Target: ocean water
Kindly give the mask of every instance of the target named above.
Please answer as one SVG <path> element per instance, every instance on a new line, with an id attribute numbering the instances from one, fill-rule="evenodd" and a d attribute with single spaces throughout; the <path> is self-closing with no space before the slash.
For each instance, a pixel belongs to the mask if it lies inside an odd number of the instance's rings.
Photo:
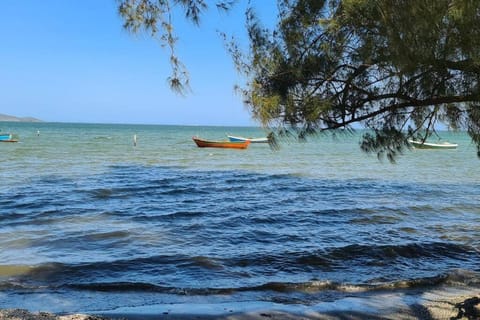
<path id="1" fill-rule="evenodd" d="M 446 285 L 464 288 L 480 288 L 480 170 L 476 150 L 465 133 L 442 132 L 442 139 L 460 144 L 456 150 L 408 150 L 393 164 L 360 152 L 359 135 L 311 137 L 306 142 L 282 141 L 280 150 L 273 150 L 266 144 L 253 144 L 246 150 L 197 148 L 191 139 L 194 134 L 209 139 L 225 139 L 226 133 L 257 137 L 266 135 L 259 128 L 42 123 L 0 123 L 0 129 L 17 133 L 20 143 L 0 143 L 2 162 L 0 172 L 0 307 L 59 312 L 104 312 L 159 305 L 170 306 L 272 303 L 285 306 L 313 306 L 352 297 L 361 297 L 376 292 L 416 292 Z"/>

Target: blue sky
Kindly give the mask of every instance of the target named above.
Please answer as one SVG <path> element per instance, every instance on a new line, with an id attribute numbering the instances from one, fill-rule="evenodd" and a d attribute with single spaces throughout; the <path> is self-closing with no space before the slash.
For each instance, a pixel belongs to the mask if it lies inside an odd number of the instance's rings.
<path id="1" fill-rule="evenodd" d="M 53 122 L 134 123 L 147 124 L 220 125 L 255 125 L 243 103 L 240 96 L 234 92 L 234 85 L 242 82 L 216 30 L 225 31 L 245 41 L 243 4 L 238 5 L 232 13 L 221 13 L 213 6 L 214 0 L 210 1 L 210 10 L 203 18 L 200 29 L 184 21 L 183 16 L 176 16 L 174 22 L 179 38 L 178 55 L 189 71 L 192 92 L 183 97 L 171 91 L 166 80 L 170 73 L 168 53 L 159 43 L 145 35 L 131 35 L 123 29 L 115 0 L 1 0 L 0 5 L 0 113 L 18 116 L 30 116 Z M 260 0 L 255 2 L 260 18 L 272 21 L 275 17 L 275 0 Z"/>

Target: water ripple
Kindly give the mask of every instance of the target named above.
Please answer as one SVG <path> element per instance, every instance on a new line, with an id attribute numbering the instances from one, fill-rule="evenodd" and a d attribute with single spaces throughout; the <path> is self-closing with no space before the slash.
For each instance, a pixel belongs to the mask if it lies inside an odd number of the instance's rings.
<path id="1" fill-rule="evenodd" d="M 296 284 L 322 279 L 330 283 L 346 283 L 359 286 L 388 284 L 430 278 L 457 268 L 478 270 L 480 236 L 478 208 L 480 204 L 475 186 L 467 184 L 440 184 L 387 182 L 370 179 L 319 179 L 287 174 L 263 174 L 234 170 L 192 170 L 170 167 L 116 165 L 103 172 L 70 179 L 56 175 L 49 175 L 0 193 L 0 243 L 2 247 L 0 258 L 7 265 L 21 265 L 27 258 L 35 267 L 10 281 L 12 285 L 89 288 L 93 290 L 125 290 L 136 287 L 142 290 L 177 291 L 184 287 L 190 290 L 257 288 L 264 290 L 292 290 Z"/>

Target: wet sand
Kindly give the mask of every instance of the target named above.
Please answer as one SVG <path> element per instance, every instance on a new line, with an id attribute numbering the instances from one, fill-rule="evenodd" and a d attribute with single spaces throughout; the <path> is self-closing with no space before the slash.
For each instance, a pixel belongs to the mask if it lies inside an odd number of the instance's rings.
<path id="1" fill-rule="evenodd" d="M 443 288 L 417 294 L 380 293 L 373 296 L 358 298 L 347 298 L 333 302 L 320 303 L 314 306 L 282 305 L 278 307 L 274 304 L 231 303 L 227 304 L 180 304 L 160 305 L 118 309 L 99 313 L 73 314 L 63 315 L 44 312 L 31 312 L 20 309 L 0 309 L 0 320 L 95 320 L 118 319 L 139 320 L 168 319 L 183 320 L 190 319 L 253 320 L 268 320 L 273 319 L 280 320 L 303 319 L 345 320 L 410 319 L 428 320 L 461 319 L 480 319 L 480 290 L 465 289 Z"/>

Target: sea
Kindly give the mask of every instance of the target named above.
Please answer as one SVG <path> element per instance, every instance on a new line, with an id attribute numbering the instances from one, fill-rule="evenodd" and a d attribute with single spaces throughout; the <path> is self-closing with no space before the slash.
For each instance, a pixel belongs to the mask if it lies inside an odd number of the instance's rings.
<path id="1" fill-rule="evenodd" d="M 361 132 L 317 135 L 300 142 L 293 138 L 280 139 L 280 148 L 274 149 L 267 144 L 252 144 L 245 150 L 198 148 L 192 140 L 192 135 L 214 140 L 225 140 L 227 134 L 262 138 L 267 132 L 257 127 L 230 127 L 57 123 L 26 123 L 2 122 L 0 130 L 16 134 L 19 143 L 0 143 L 0 308 L 18 308 L 59 313 L 158 312 L 164 314 L 194 309 L 196 313 L 234 312 L 236 307 L 318 311 L 324 306 L 373 295 L 379 292 L 408 295 L 446 286 L 480 289 L 480 162 L 474 145 L 465 132 L 438 132 L 442 139 L 459 145 L 455 150 L 406 150 L 393 162 L 360 151 Z"/>

